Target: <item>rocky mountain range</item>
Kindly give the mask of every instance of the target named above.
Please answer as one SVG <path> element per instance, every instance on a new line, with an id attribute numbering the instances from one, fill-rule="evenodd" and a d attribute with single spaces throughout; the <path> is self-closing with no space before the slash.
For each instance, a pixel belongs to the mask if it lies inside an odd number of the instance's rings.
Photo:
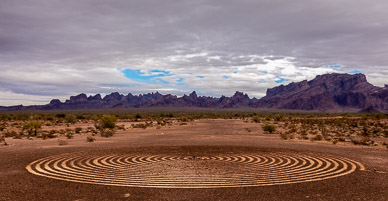
<path id="1" fill-rule="evenodd" d="M 303 110 L 338 111 L 343 111 L 347 109 L 357 109 L 372 108 L 382 110 L 388 110 L 388 86 L 382 87 L 374 86 L 367 81 L 364 74 L 333 74 L 320 75 L 310 81 L 304 81 L 282 85 L 267 90 L 266 96 L 262 97 L 261 99 L 251 98 L 246 94 L 237 91 L 232 97 L 228 97 L 222 96 L 218 98 L 216 97 L 198 96 L 195 91 L 190 94 L 179 97 L 170 94 L 164 95 L 157 92 L 153 93 L 134 95 L 130 93 L 126 95 L 122 95 L 117 92 L 112 93 L 103 97 L 99 94 L 89 97 L 85 94 L 81 94 L 74 96 L 64 102 L 54 98 L 48 105 L 28 106 L 22 106 L 0 107 L 0 111 L 9 110 L 62 110 L 85 109 L 122 108 L 170 107 L 189 107 L 212 108 L 265 108 L 280 109 Z"/>

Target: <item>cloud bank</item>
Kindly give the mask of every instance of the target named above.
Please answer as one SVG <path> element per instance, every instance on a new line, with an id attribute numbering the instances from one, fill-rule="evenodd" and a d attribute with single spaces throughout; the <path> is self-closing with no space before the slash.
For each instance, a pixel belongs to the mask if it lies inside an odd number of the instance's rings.
<path id="1" fill-rule="evenodd" d="M 248 93 L 252 97 L 264 97 L 267 88 L 312 78 L 319 74 L 334 72 L 351 73 L 364 72 L 370 82 L 381 87 L 387 83 L 385 77 L 388 72 L 388 17 L 386 13 L 388 2 L 384 0 L 367 1 L 361 0 L 291 0 L 243 0 L 239 1 L 221 0 L 210 1 L 166 0 L 162 2 L 158 0 L 129 1 L 125 0 L 102 1 L 88 0 L 79 1 L 75 0 L 62 1 L 58 0 L 1 0 L 0 5 L 0 105 L 31 104 L 43 104 L 55 97 L 63 100 L 70 95 L 81 93 L 89 94 L 118 92 L 126 94 L 130 92 L 134 94 L 152 92 L 170 93 L 181 95 L 196 90 L 198 94 L 210 96 L 231 95 L 238 90 Z"/>

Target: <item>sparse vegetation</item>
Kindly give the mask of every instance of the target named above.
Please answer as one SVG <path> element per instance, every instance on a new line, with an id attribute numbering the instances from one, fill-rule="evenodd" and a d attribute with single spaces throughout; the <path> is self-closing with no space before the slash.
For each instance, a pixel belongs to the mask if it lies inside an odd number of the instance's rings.
<path id="1" fill-rule="evenodd" d="M 271 134 L 275 132 L 276 130 L 276 126 L 272 124 L 266 122 L 266 124 L 265 122 L 262 126 L 263 131 L 267 132 Z"/>
<path id="2" fill-rule="evenodd" d="M 0 113 L 0 134 L 5 138 L 12 138 L 19 139 L 25 136 L 46 139 L 63 136 L 70 139 L 79 134 L 88 133 L 94 136 L 98 134 L 105 137 L 109 137 L 119 130 L 125 130 L 128 128 L 139 129 L 137 128 L 146 129 L 150 128 L 161 129 L 166 126 L 179 125 L 188 125 L 189 122 L 199 119 L 239 119 L 243 122 L 250 123 L 258 123 L 262 124 L 262 130 L 267 133 L 279 133 L 280 138 L 286 140 L 294 139 L 303 140 L 307 140 L 316 142 L 345 143 L 367 146 L 386 146 L 382 143 L 387 142 L 388 134 L 388 114 L 352 114 L 348 113 L 344 114 L 322 113 L 276 113 L 264 112 L 260 113 L 252 112 L 221 111 L 161 112 L 146 112 L 140 113 L 137 111 L 116 110 L 112 111 L 106 110 L 101 111 L 61 111 L 60 113 L 44 111 L 8 113 L 4 112 Z M 248 127 L 244 130 L 251 133 L 256 133 L 252 128 Z M 85 126 L 94 122 L 94 126 L 85 127 Z"/>
<path id="3" fill-rule="evenodd" d="M 24 130 L 26 130 L 28 134 L 28 137 L 30 137 L 33 133 L 36 138 L 38 131 L 41 127 L 41 123 L 37 121 L 31 121 L 24 124 L 23 129 Z"/>

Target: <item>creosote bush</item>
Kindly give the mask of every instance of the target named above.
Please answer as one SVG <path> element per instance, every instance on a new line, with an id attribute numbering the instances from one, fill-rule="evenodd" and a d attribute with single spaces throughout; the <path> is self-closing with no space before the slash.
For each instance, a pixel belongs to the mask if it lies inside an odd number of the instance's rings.
<path id="1" fill-rule="evenodd" d="M 66 121 L 66 123 L 75 124 L 77 121 L 77 117 L 76 116 L 71 114 L 72 115 L 66 115 L 65 119 Z"/>
<path id="2" fill-rule="evenodd" d="M 22 129 L 27 131 L 29 138 L 33 133 L 35 137 L 36 136 L 38 131 L 41 127 L 41 123 L 37 121 L 31 121 L 24 124 Z"/>
<path id="3" fill-rule="evenodd" d="M 111 115 L 103 115 L 100 119 L 98 124 L 98 128 L 102 137 L 110 137 L 114 135 L 114 129 L 116 126 L 117 119 L 115 116 Z"/>
<path id="4" fill-rule="evenodd" d="M 264 123 L 262 126 L 263 131 L 271 133 L 271 134 L 276 131 L 276 126 L 269 123 Z"/>

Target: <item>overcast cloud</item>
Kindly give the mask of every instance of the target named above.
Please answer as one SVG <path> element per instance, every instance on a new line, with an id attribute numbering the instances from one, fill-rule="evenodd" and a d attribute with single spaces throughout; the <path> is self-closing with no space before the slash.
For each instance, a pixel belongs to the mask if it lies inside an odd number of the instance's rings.
<path id="1" fill-rule="evenodd" d="M 384 0 L 235 0 L 194 0 L 113 0 L 109 1 L 95 0 L 0 0 L 0 105 L 33 104 L 43 104 L 54 98 L 60 98 L 63 102 L 68 96 L 80 93 L 94 94 L 99 93 L 105 94 L 117 91 L 124 94 L 131 93 L 135 94 L 153 92 L 169 93 L 180 95 L 196 90 L 199 95 L 215 96 L 232 95 L 236 90 L 248 93 L 252 97 L 264 97 L 267 88 L 312 78 L 319 74 L 334 72 L 349 73 L 363 72 L 372 84 L 380 86 L 388 84 L 385 77 L 388 73 L 388 1 Z"/>

